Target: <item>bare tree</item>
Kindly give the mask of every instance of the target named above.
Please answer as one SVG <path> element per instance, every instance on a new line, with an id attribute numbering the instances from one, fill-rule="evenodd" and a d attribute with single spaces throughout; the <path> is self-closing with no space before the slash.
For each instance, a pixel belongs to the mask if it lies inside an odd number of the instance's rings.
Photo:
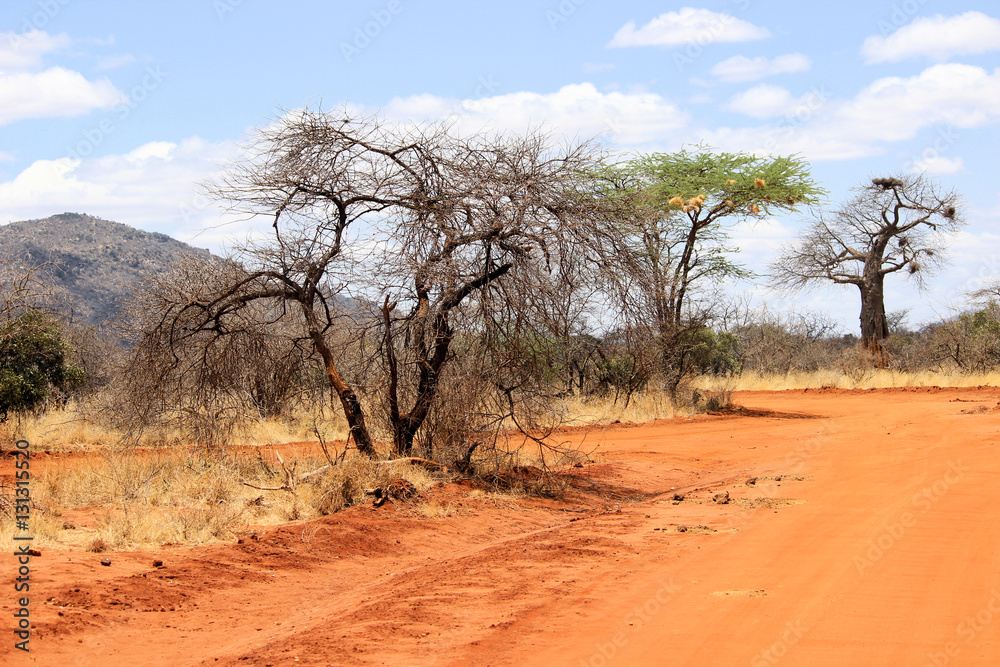
<path id="1" fill-rule="evenodd" d="M 419 200 L 403 208 L 403 217 L 389 219 L 392 228 L 383 230 L 388 245 L 397 248 L 379 257 L 379 280 L 395 273 L 397 284 L 382 284 L 385 358 L 388 375 L 388 416 L 396 453 L 407 455 L 412 449 L 414 437 L 423 424 L 438 393 L 442 369 L 448 361 L 458 319 L 484 337 L 501 331 L 508 342 L 516 333 L 511 329 L 516 313 L 525 313 L 545 295 L 558 296 L 558 291 L 539 291 L 540 275 L 554 276 L 560 284 L 560 274 L 551 270 L 565 264 L 568 246 L 587 219 L 580 185 L 594 159 L 589 145 L 572 146 L 555 153 L 544 135 L 535 133 L 522 136 L 480 136 L 450 141 L 435 154 L 426 154 Z M 518 335 L 537 330 L 520 318 Z M 396 315 L 396 308 L 405 304 L 404 314 Z"/>
<path id="2" fill-rule="evenodd" d="M 115 370 L 105 418 L 134 437 L 152 427 L 175 427 L 207 444 L 221 438 L 249 417 L 270 417 L 285 411 L 309 380 L 313 349 L 298 312 L 283 310 L 279 301 L 260 299 L 238 308 L 215 309 L 208 324 L 204 307 L 248 279 L 248 272 L 237 263 L 210 256 L 188 256 L 170 272 L 148 276 L 126 307 L 127 320 L 118 328 L 123 339 L 132 343 Z"/>
<path id="3" fill-rule="evenodd" d="M 817 282 L 854 285 L 859 289 L 861 298 L 860 324 L 863 344 L 884 363 L 884 341 L 890 333 L 884 305 L 884 281 L 887 276 L 904 270 L 922 286 L 924 278 L 943 262 L 944 235 L 957 230 L 963 223 L 958 214 L 959 196 L 951 191 L 942 191 L 924 176 L 906 176 L 873 179 L 870 184 L 855 188 L 854 196 L 830 214 L 819 213 L 798 239 L 779 253 L 771 268 L 773 282 L 784 289 L 800 289 Z"/>
<path id="4" fill-rule="evenodd" d="M 409 453 L 438 396 L 442 376 L 452 356 L 458 323 L 484 331 L 490 318 L 501 314 L 512 296 L 496 287 L 552 265 L 562 241 L 584 217 L 578 182 L 593 168 L 593 149 L 587 144 L 556 150 L 543 134 L 461 137 L 445 125 L 393 125 L 376 116 L 361 117 L 304 110 L 291 113 L 259 133 L 244 155 L 210 191 L 234 213 L 266 217 L 272 222 L 267 237 L 243 247 L 233 259 L 238 269 L 200 294 L 179 294 L 158 306 L 159 318 L 147 333 L 178 348 L 197 338 L 215 339 L 225 334 L 227 322 L 243 317 L 266 317 L 298 323 L 323 365 L 332 394 L 338 397 L 358 450 L 372 457 L 376 453 L 365 407 L 353 381 L 345 375 L 331 335 L 346 325 L 362 331 L 357 339 L 377 356 L 386 373 L 380 387 L 395 453 Z M 345 315 L 343 293 L 349 284 L 353 290 L 353 310 Z"/>

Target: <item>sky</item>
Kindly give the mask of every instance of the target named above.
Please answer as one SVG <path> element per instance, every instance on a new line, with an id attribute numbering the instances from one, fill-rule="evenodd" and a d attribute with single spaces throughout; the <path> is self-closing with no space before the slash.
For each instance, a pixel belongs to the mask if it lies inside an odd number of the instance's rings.
<path id="1" fill-rule="evenodd" d="M 921 289 L 898 275 L 886 284 L 886 310 L 908 309 L 911 326 L 932 321 L 967 306 L 966 294 L 1000 277 L 1000 181 L 997 177 L 997 132 L 1000 121 L 1000 2 L 946 0 L 712 0 L 702 3 L 594 0 L 486 1 L 126 0 L 4 0 L 0 13 L 0 224 L 73 211 L 163 233 L 218 253 L 268 223 L 227 219 L 200 189 L 236 158 L 253 131 L 301 107 L 380 113 L 394 121 L 450 119 L 463 129 L 543 129 L 572 140 L 598 139 L 610 152 L 625 155 L 704 144 L 719 150 L 802 157 L 834 206 L 873 177 L 918 172 L 962 196 L 966 228 L 948 241 L 950 264 Z M 826 287 L 791 296 L 769 290 L 762 279 L 731 286 L 776 312 L 824 312 L 839 321 L 844 332 L 857 332 L 860 302 L 856 287 Z M 759 274 L 808 221 L 806 214 L 789 214 L 732 230 L 740 261 Z"/>

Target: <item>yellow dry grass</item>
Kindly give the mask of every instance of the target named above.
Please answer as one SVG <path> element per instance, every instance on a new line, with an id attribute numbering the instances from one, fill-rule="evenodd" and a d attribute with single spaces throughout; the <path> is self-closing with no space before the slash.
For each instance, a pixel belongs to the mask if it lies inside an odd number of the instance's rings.
<path id="1" fill-rule="evenodd" d="M 811 372 L 793 372 L 783 375 L 761 375 L 749 373 L 729 378 L 701 377 L 695 381 L 694 386 L 701 389 L 719 391 L 723 390 L 776 391 L 781 390 L 830 387 L 849 389 L 938 386 L 945 387 L 1000 386 L 1000 373 L 976 374 L 925 371 L 907 372 L 879 369 L 862 370 L 849 373 L 833 369 L 824 369 Z"/>
<path id="2" fill-rule="evenodd" d="M 265 526 L 315 518 L 367 500 L 365 489 L 383 486 L 393 478 L 404 478 L 423 491 L 436 482 L 424 469 L 410 465 L 375 461 L 354 455 L 331 467 L 324 457 L 304 457 L 284 462 L 295 483 L 286 489 L 288 476 L 276 458 L 263 452 L 214 452 L 202 450 L 163 449 L 152 451 L 126 451 L 53 462 L 31 481 L 33 508 L 30 525 L 38 545 L 58 549 L 88 549 L 94 551 L 149 548 L 169 544 L 199 544 L 228 539 L 251 526 Z M 15 528 L 12 515 L 0 515 L 0 534 L 11 536 Z"/>
<path id="3" fill-rule="evenodd" d="M 633 394 L 627 402 L 624 398 L 616 401 L 611 397 L 596 397 L 574 396 L 564 399 L 560 406 L 570 425 L 604 425 L 616 422 L 628 422 L 643 423 L 657 419 L 670 418 L 679 413 L 685 413 L 686 409 L 674 405 L 666 392 L 650 390 Z"/>
<path id="4" fill-rule="evenodd" d="M 35 449 L 58 451 L 85 450 L 103 450 L 121 445 L 125 442 L 124 434 L 110 430 L 100 424 L 100 416 L 95 405 L 73 402 L 63 409 L 52 410 L 37 414 L 23 414 L 0 426 L 0 438 L 7 440 L 22 438 L 28 440 Z M 348 431 L 346 421 L 341 413 L 323 405 L 312 409 L 302 408 L 280 418 L 258 419 L 248 420 L 231 434 L 226 443 L 232 445 L 261 445 L 316 440 L 316 427 L 328 439 L 346 439 Z M 189 445 L 189 441 L 180 431 L 159 429 L 146 432 L 133 444 L 156 447 Z"/>
<path id="5" fill-rule="evenodd" d="M 151 548 L 167 544 L 198 544 L 228 539 L 244 529 L 310 519 L 366 500 L 365 489 L 383 485 L 393 478 L 404 478 L 423 491 L 437 481 L 421 468 L 351 456 L 331 467 L 324 457 L 308 455 L 284 462 L 297 481 L 292 489 L 274 490 L 286 485 L 287 475 L 266 445 L 315 440 L 317 427 L 327 440 L 344 439 L 348 433 L 342 416 L 327 409 L 303 410 L 287 419 L 250 421 L 234 435 L 227 451 L 185 446 L 179 433 L 149 433 L 141 443 L 154 448 L 123 447 L 121 434 L 108 431 L 91 420 L 88 406 L 70 405 L 67 409 L 15 419 L 0 425 L 0 437 L 6 442 L 27 438 L 34 451 L 86 450 L 86 457 L 52 461 L 32 478 L 31 490 L 34 508 L 30 525 L 40 547 L 62 549 L 118 550 Z M 910 373 L 887 370 L 828 370 L 767 376 L 747 374 L 729 378 L 701 377 L 690 385 L 703 393 L 745 390 L 776 390 L 829 387 L 848 388 L 1000 385 L 1000 374 Z M 597 397 L 569 396 L 556 408 L 570 425 L 605 425 L 621 422 L 641 423 L 692 412 L 693 407 L 673 405 L 665 392 L 652 390 L 636 393 L 628 401 Z M 570 465 L 587 452 L 546 452 L 534 445 L 510 441 L 509 462 L 520 465 Z M 418 503 L 413 510 L 428 519 L 451 516 L 454 509 L 431 500 Z M 0 535 L 13 535 L 15 518 L 4 511 L 0 515 Z"/>

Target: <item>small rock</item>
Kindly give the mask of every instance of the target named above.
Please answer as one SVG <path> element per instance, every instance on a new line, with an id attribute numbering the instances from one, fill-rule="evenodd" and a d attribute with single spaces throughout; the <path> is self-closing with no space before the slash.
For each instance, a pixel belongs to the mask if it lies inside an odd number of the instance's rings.
<path id="1" fill-rule="evenodd" d="M 745 483 L 748 486 L 753 486 L 755 485 L 757 481 L 757 477 L 752 477 L 748 479 L 747 479 Z"/>
<path id="2" fill-rule="evenodd" d="M 110 566 L 111 564 L 111 559 L 109 558 L 105 558 L 101 560 L 101 565 L 104 566 Z"/>
<path id="3" fill-rule="evenodd" d="M 153 566 L 158 568 L 163 566 L 164 565 L 162 560 L 157 559 L 153 561 Z"/>
<path id="4" fill-rule="evenodd" d="M 676 530 L 681 533 L 686 532 L 687 532 L 688 528 L 686 525 L 678 525 Z"/>
<path id="5" fill-rule="evenodd" d="M 73 530 L 77 528 L 78 527 L 74 524 L 70 522 L 64 522 L 62 528 L 65 530 Z"/>
<path id="6" fill-rule="evenodd" d="M 35 557 L 41 557 L 42 554 L 40 550 L 34 549 L 28 549 L 26 553 L 30 556 Z"/>
<path id="7" fill-rule="evenodd" d="M 685 494 L 681 493 L 677 492 L 679 493 L 674 493 L 672 497 L 672 501 L 676 502 L 680 502 L 684 500 L 685 498 Z"/>
<path id="8" fill-rule="evenodd" d="M 713 496 L 713 502 L 717 504 L 728 504 L 730 501 L 730 496 L 728 490 Z"/>

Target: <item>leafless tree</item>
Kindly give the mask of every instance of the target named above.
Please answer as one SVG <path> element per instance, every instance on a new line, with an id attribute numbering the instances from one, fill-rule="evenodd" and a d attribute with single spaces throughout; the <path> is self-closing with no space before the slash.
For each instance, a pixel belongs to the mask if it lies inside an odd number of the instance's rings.
<path id="1" fill-rule="evenodd" d="M 466 329 L 508 344 L 528 331 L 537 332 L 539 319 L 527 316 L 545 296 L 558 297 L 558 290 L 539 290 L 539 285 L 561 284 L 558 268 L 566 266 L 569 246 L 588 218 L 580 184 L 593 162 L 592 146 L 578 144 L 556 154 L 543 134 L 520 136 L 480 136 L 459 140 L 451 139 L 421 167 L 428 176 L 418 187 L 422 194 L 396 218 L 389 218 L 392 228 L 383 230 L 387 247 L 395 247 L 379 258 L 382 268 L 380 279 L 392 274 L 396 283 L 383 284 L 384 351 L 386 355 L 388 414 L 396 453 L 407 455 L 437 396 L 442 370 L 448 360 L 458 321 L 464 321 Z"/>
<path id="2" fill-rule="evenodd" d="M 111 402 L 104 411 L 106 419 L 134 437 L 154 427 L 174 427 L 208 444 L 224 436 L 248 417 L 270 417 L 285 411 L 297 392 L 307 385 L 313 351 L 301 321 L 295 321 L 296 312 L 282 312 L 280 302 L 258 300 L 238 309 L 215 310 L 211 323 L 205 322 L 206 310 L 191 304 L 208 304 L 247 278 L 247 271 L 236 263 L 215 257 L 189 256 L 168 273 L 148 276 L 126 308 L 127 319 L 119 329 L 120 336 L 131 344 L 112 373 L 113 381 L 105 399 Z"/>
<path id="3" fill-rule="evenodd" d="M 920 284 L 944 259 L 945 234 L 956 230 L 963 224 L 958 209 L 960 202 L 957 193 L 942 190 L 924 176 L 906 176 L 873 179 L 871 183 L 855 189 L 854 196 L 830 214 L 819 213 L 797 240 L 780 252 L 771 269 L 773 281 L 777 286 L 788 289 L 800 289 L 815 283 L 829 282 L 857 286 L 861 297 L 860 323 L 863 344 L 875 355 L 884 358 L 884 340 L 890 335 L 884 304 L 884 279 L 890 274 L 905 271 Z"/>
<path id="4" fill-rule="evenodd" d="M 306 110 L 289 113 L 253 138 L 244 155 L 210 191 L 234 213 L 267 217 L 271 223 L 267 236 L 245 246 L 234 257 L 232 274 L 198 294 L 178 294 L 155 308 L 159 318 L 147 333 L 176 349 L 197 338 L 219 339 L 232 319 L 265 317 L 296 323 L 321 361 L 332 394 L 338 397 L 358 450 L 376 456 L 372 433 L 366 419 L 373 406 L 364 406 L 354 381 L 343 373 L 340 350 L 331 341 L 339 327 L 358 330 L 356 340 L 386 372 L 379 390 L 396 454 L 408 454 L 439 395 L 441 379 L 454 354 L 453 345 L 460 325 L 475 333 L 484 333 L 519 294 L 498 288 L 553 266 L 564 241 L 586 217 L 578 183 L 595 160 L 591 145 L 570 146 L 558 151 L 543 134 L 460 136 L 447 125 L 393 125 L 376 116 L 362 117 Z M 341 296 L 350 285 L 351 300 Z"/>

